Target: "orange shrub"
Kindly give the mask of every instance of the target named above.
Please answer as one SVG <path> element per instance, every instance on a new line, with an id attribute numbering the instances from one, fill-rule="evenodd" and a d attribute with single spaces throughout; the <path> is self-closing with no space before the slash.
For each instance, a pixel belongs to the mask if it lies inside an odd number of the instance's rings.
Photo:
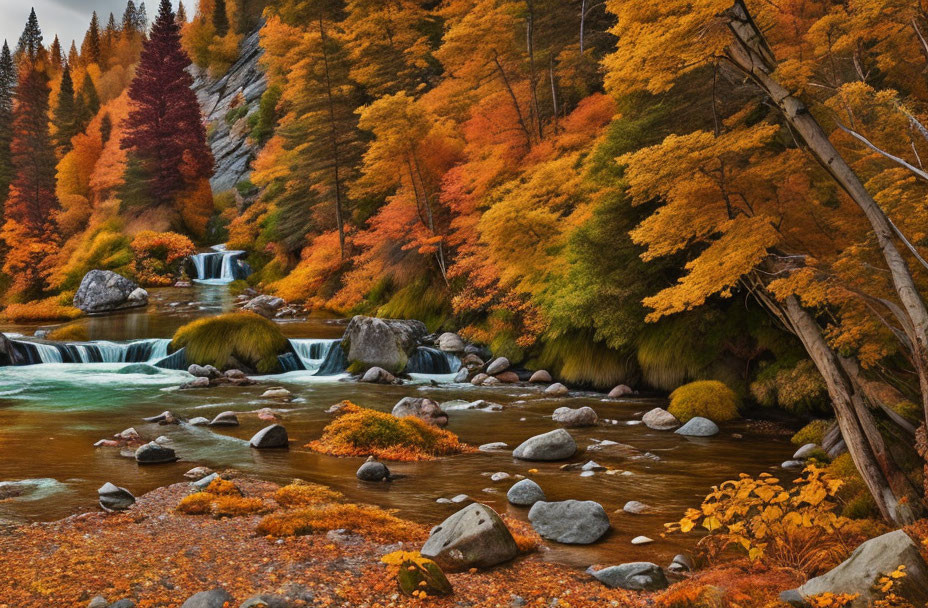
<path id="1" fill-rule="evenodd" d="M 270 508 L 264 501 L 258 498 L 235 496 L 217 496 L 213 501 L 211 507 L 210 512 L 215 518 L 241 516 L 267 512 Z"/>
<path id="2" fill-rule="evenodd" d="M 241 490 L 231 481 L 216 477 L 208 486 L 205 491 L 206 492 L 214 495 L 235 496 L 241 496 Z"/>
<path id="3" fill-rule="evenodd" d="M 372 455 L 380 459 L 404 461 L 428 460 L 435 457 L 474 451 L 471 447 L 460 442 L 455 434 L 432 426 L 416 418 L 398 418 L 390 414 L 360 407 L 349 402 L 339 411 L 340 416 L 326 426 L 320 439 L 305 446 L 317 452 L 338 456 L 365 456 Z"/>
<path id="4" fill-rule="evenodd" d="M 273 496 L 274 500 L 283 507 L 287 508 L 302 507 L 315 504 L 332 502 L 339 499 L 344 498 L 342 494 L 323 485 L 304 482 L 296 482 L 278 489 Z"/>
<path id="5" fill-rule="evenodd" d="M 504 522 L 512 535 L 515 541 L 520 553 L 530 553 L 535 551 L 542 545 L 542 540 L 540 536 L 529 523 L 517 519 L 506 514 L 502 514 L 501 518 Z"/>
<path id="6" fill-rule="evenodd" d="M 311 506 L 292 511 L 271 514 L 264 517 L 259 524 L 257 530 L 259 534 L 276 537 L 305 535 L 339 529 L 343 529 L 360 534 L 372 540 L 385 543 L 418 540 L 425 538 L 425 529 L 414 523 L 398 518 L 390 512 L 375 506 L 348 504 L 324 504 Z"/>
<path id="7" fill-rule="evenodd" d="M 180 276 L 184 259 L 196 252 L 194 245 L 186 236 L 172 232 L 165 232 L 143 231 L 136 235 L 130 246 L 134 255 L 131 268 L 141 284 L 148 286 L 165 286 L 173 284 Z"/>
<path id="8" fill-rule="evenodd" d="M 79 317 L 83 314 L 78 308 L 58 304 L 54 298 L 44 300 L 29 302 L 22 304 L 9 304 L 2 314 L 10 321 L 18 323 L 36 321 L 53 321 L 72 320 Z"/>
<path id="9" fill-rule="evenodd" d="M 198 492 L 184 497 L 180 502 L 176 508 L 177 511 L 191 515 L 201 515 L 209 513 L 213 502 L 217 496 L 204 492 Z"/>
<path id="10" fill-rule="evenodd" d="M 215 518 L 240 516 L 266 512 L 270 511 L 270 506 L 259 498 L 247 497 L 242 496 L 241 490 L 231 481 L 217 478 L 203 491 L 191 494 L 182 499 L 175 510 L 190 515 L 201 515 L 210 514 Z"/>

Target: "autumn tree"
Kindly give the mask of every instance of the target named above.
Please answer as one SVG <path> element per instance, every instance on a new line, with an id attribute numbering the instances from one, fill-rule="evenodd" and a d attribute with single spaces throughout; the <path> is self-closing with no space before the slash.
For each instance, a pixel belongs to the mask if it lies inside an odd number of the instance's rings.
<path id="1" fill-rule="evenodd" d="M 10 147 L 13 133 L 13 103 L 17 78 L 16 70 L 8 44 L 5 40 L 0 53 L 0 201 L 6 201 L 12 177 L 12 163 Z M 0 225 L 2 225 L 3 217 L 3 208 L 0 204 Z"/>
<path id="2" fill-rule="evenodd" d="M 30 61 L 34 61 L 42 48 L 42 36 L 37 17 L 34 9 L 32 9 L 23 32 L 20 37 L 17 47 L 17 55 L 24 56 Z"/>
<path id="3" fill-rule="evenodd" d="M 101 48 L 101 35 L 99 21 L 96 13 L 94 10 L 89 27 L 85 35 L 81 48 L 81 56 L 85 64 L 94 63 L 100 64 L 102 59 Z"/>
<path id="4" fill-rule="evenodd" d="M 225 0 L 214 0 L 212 20 L 215 35 L 219 37 L 223 37 L 229 32 L 229 23 Z"/>
<path id="5" fill-rule="evenodd" d="M 55 145 L 59 157 L 64 156 L 71 148 L 71 140 L 77 132 L 78 120 L 75 105 L 75 96 L 70 67 L 66 65 L 63 71 L 53 118 L 53 123 L 55 127 Z"/>
<path id="6" fill-rule="evenodd" d="M 212 155 L 207 145 L 199 105 L 191 88 L 192 78 L 187 71 L 190 59 L 180 46 L 180 32 L 169 0 L 162 0 L 150 37 L 144 45 L 140 62 L 129 90 L 129 97 L 133 105 L 121 143 L 142 171 L 148 204 L 174 209 L 185 226 L 195 234 L 202 235 L 212 207 L 208 181 L 213 169 Z"/>

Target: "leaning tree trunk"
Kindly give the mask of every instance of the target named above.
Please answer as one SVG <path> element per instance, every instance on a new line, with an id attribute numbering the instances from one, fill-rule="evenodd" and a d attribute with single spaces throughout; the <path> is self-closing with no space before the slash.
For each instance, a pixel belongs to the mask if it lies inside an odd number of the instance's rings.
<path id="1" fill-rule="evenodd" d="M 814 157 L 847 193 L 864 214 L 869 222 L 890 274 L 895 291 L 901 305 L 892 309 L 908 339 L 912 362 L 918 375 L 923 409 L 922 438 L 928 425 L 928 311 L 916 287 L 908 265 L 893 240 L 894 233 L 891 222 L 866 189 L 860 179 L 833 145 L 815 118 L 803 102 L 792 94 L 773 77 L 777 63 L 772 51 L 742 0 L 735 0 L 734 5 L 724 13 L 734 40 L 727 49 L 727 58 L 755 82 L 780 109 L 791 126 L 800 136 Z M 922 440 L 920 449 L 925 471 L 925 491 L 928 492 L 928 449 Z"/>
<path id="2" fill-rule="evenodd" d="M 827 343 L 818 324 L 809 312 L 803 309 L 794 295 L 779 303 L 756 281 L 754 291 L 762 303 L 799 338 L 825 381 L 842 435 L 852 459 L 884 519 L 899 525 L 911 523 L 923 510 L 917 490 L 894 461 L 878 428 L 866 396 L 855 380 L 857 372 L 856 362 L 838 356 Z"/>

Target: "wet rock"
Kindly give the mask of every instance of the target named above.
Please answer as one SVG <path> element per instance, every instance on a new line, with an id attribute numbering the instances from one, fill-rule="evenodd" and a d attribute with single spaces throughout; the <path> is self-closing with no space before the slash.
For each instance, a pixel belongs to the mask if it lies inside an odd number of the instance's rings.
<path id="1" fill-rule="evenodd" d="M 156 464 L 173 462 L 178 460 L 174 449 L 151 442 L 136 449 L 134 457 L 139 464 Z"/>
<path id="2" fill-rule="evenodd" d="M 510 478 L 512 476 L 506 472 L 497 472 L 490 475 L 490 480 L 495 482 L 502 481 Z"/>
<path id="3" fill-rule="evenodd" d="M 435 528 L 421 550 L 421 555 L 435 561 L 440 567 L 450 570 L 465 570 L 471 568 L 487 568 L 513 559 L 518 553 L 517 545 L 507 527 L 494 510 L 482 504 L 474 503 L 455 513 Z"/>
<path id="4" fill-rule="evenodd" d="M 168 437 L 163 435 L 158 437 L 153 441 L 156 443 L 160 445 L 171 443 L 172 440 Z"/>
<path id="5" fill-rule="evenodd" d="M 630 514 L 641 514 L 651 509 L 650 507 L 644 503 L 637 501 L 633 500 L 627 502 L 623 507 L 623 511 Z"/>
<path id="6" fill-rule="evenodd" d="M 433 400 L 426 398 L 405 397 L 396 404 L 392 410 L 392 415 L 399 418 L 412 417 L 418 418 L 429 424 L 439 427 L 445 427 L 448 423 L 448 414 L 442 410 L 438 403 Z"/>
<path id="7" fill-rule="evenodd" d="M 648 562 L 632 562 L 606 568 L 597 571 L 591 572 L 592 576 L 611 588 L 620 588 L 630 590 L 639 590 L 652 591 L 666 588 L 668 583 L 662 569 L 655 564 Z"/>
<path id="8" fill-rule="evenodd" d="M 210 388 L 210 379 L 206 377 L 196 377 L 191 381 L 184 384 L 179 388 L 183 389 Z"/>
<path id="9" fill-rule="evenodd" d="M 135 503 L 135 498 L 129 491 L 124 488 L 115 486 L 114 484 L 108 482 L 98 489 L 99 504 L 105 510 L 110 512 L 115 511 L 119 511 L 127 509 Z"/>
<path id="10" fill-rule="evenodd" d="M 521 444 L 514 450 L 513 456 L 522 460 L 541 461 L 551 461 L 562 460 L 572 457 L 577 451 L 577 445 L 572 436 L 562 428 L 532 437 Z"/>
<path id="11" fill-rule="evenodd" d="M 227 601 L 231 604 L 233 600 L 231 595 L 220 587 L 209 591 L 205 591 L 197 593 L 186 600 L 181 606 L 181 608 L 224 608 Z"/>
<path id="12" fill-rule="evenodd" d="M 213 471 L 208 467 L 202 466 L 198 466 L 191 469 L 184 474 L 184 477 L 189 479 L 198 480 L 203 478 L 213 473 Z"/>
<path id="13" fill-rule="evenodd" d="M 584 406 L 576 409 L 565 407 L 557 408 L 552 415 L 553 420 L 563 426 L 569 428 L 591 426 L 597 425 L 598 417 L 595 411 L 588 406 Z"/>
<path id="14" fill-rule="evenodd" d="M 114 439 L 115 438 L 119 440 L 129 442 L 138 441 L 142 440 L 139 434 L 134 428 L 130 427 L 114 435 Z"/>
<path id="15" fill-rule="evenodd" d="M 643 536 L 637 536 L 631 540 L 631 545 L 641 545 L 648 544 L 655 542 L 651 538 L 641 535 Z"/>
<path id="16" fill-rule="evenodd" d="M 148 293 L 134 282 L 114 272 L 107 270 L 92 270 L 84 276 L 78 289 L 73 298 L 73 305 L 86 313 L 94 314 L 105 313 L 123 309 L 144 306 L 148 304 Z"/>
<path id="17" fill-rule="evenodd" d="M 494 376 L 491 376 L 483 380 L 482 386 L 498 386 L 502 384 L 500 380 Z"/>
<path id="18" fill-rule="evenodd" d="M 489 363 L 486 369 L 486 373 L 491 376 L 507 371 L 511 365 L 510 361 L 505 357 L 498 357 Z"/>
<path id="19" fill-rule="evenodd" d="M 607 395 L 610 398 L 618 398 L 633 395 L 634 391 L 629 386 L 622 384 L 615 386 Z"/>
<path id="20" fill-rule="evenodd" d="M 533 527 L 543 538 L 566 544 L 590 544 L 600 539 L 611 528 L 608 516 L 599 502 L 568 500 L 556 502 L 535 502 L 528 515 Z"/>
<path id="21" fill-rule="evenodd" d="M 566 386 L 560 383 L 554 383 L 549 386 L 544 390 L 544 394 L 548 396 L 553 396 L 555 397 L 568 395 L 569 391 Z"/>
<path id="22" fill-rule="evenodd" d="M 477 373 L 471 380 L 471 384 L 478 386 L 482 385 L 484 381 L 489 378 L 488 374 L 484 373 Z"/>
<path id="23" fill-rule="evenodd" d="M 288 390 L 282 387 L 272 387 L 264 392 L 261 396 L 261 398 L 284 400 L 288 400 L 292 398 L 292 393 Z"/>
<path id="24" fill-rule="evenodd" d="M 236 369 L 229 369 L 224 372 L 224 377 L 231 380 L 243 380 L 247 378 L 246 374 L 242 370 Z"/>
<path id="25" fill-rule="evenodd" d="M 548 384 L 554 381 L 550 373 L 545 370 L 536 370 L 531 376 L 529 380 L 530 383 L 537 383 Z"/>
<path id="26" fill-rule="evenodd" d="M 121 444 L 115 440 L 105 439 L 101 439 L 94 443 L 92 447 L 117 447 Z"/>
<path id="27" fill-rule="evenodd" d="M 210 424 L 210 420 L 204 417 L 196 417 L 189 420 L 187 423 L 193 426 L 205 426 Z"/>
<path id="28" fill-rule="evenodd" d="M 162 373 L 161 369 L 145 363 L 134 363 L 121 368 L 116 372 L 120 374 L 132 374 L 153 375 L 157 375 Z"/>
<path id="29" fill-rule="evenodd" d="M 445 332 L 439 336 L 435 343 L 439 350 L 452 353 L 463 353 L 466 346 L 464 342 L 456 333 L 450 332 Z"/>
<path id="30" fill-rule="evenodd" d="M 466 355 L 465 355 L 463 359 L 461 360 L 462 366 L 466 368 L 471 371 L 479 369 L 483 367 L 485 363 L 478 355 L 471 353 Z"/>
<path id="31" fill-rule="evenodd" d="M 466 494 L 460 494 L 451 498 L 450 501 L 453 503 L 461 503 L 470 499 L 470 497 Z"/>
<path id="32" fill-rule="evenodd" d="M 191 375 L 197 378 L 204 378 L 211 379 L 220 377 L 222 374 L 218 369 L 210 365 L 200 366 L 202 365 L 193 364 L 188 367 L 187 372 Z"/>
<path id="33" fill-rule="evenodd" d="M 146 422 L 162 424 L 166 425 L 171 424 L 178 424 L 179 420 L 171 411 L 165 411 L 160 414 L 155 416 L 144 418 L 142 419 Z"/>
<path id="34" fill-rule="evenodd" d="M 274 318 L 278 311 L 285 306 L 286 302 L 281 298 L 268 295 L 260 295 L 248 301 L 243 307 L 243 310 L 249 311 L 260 315 L 266 318 L 270 319 Z"/>
<path id="35" fill-rule="evenodd" d="M 470 375 L 470 371 L 465 367 L 461 367 L 454 377 L 453 382 L 458 383 L 464 383 L 468 381 Z"/>
<path id="36" fill-rule="evenodd" d="M 490 442 L 492 443 L 483 444 L 478 447 L 479 450 L 483 452 L 491 452 L 505 450 L 509 447 L 505 442 Z"/>
<path id="37" fill-rule="evenodd" d="M 274 594 L 258 594 L 244 601 L 239 608 L 291 608 L 292 604 L 285 597 Z"/>
<path id="38" fill-rule="evenodd" d="M 214 427 L 223 427 L 238 426 L 239 422 L 235 411 L 225 411 L 216 416 L 210 421 L 209 426 Z"/>
<path id="39" fill-rule="evenodd" d="M 102 596 L 96 596 L 90 600 L 91 601 L 87 604 L 87 608 L 109 608 L 109 602 Z"/>
<path id="40" fill-rule="evenodd" d="M 459 400 L 442 403 L 441 408 L 445 411 L 468 410 L 476 410 L 494 412 L 502 411 L 504 409 L 503 405 L 485 400 L 478 400 L 470 402 Z"/>
<path id="41" fill-rule="evenodd" d="M 251 447 L 258 449 L 266 449 L 287 448 L 289 445 L 288 435 L 285 427 L 279 424 L 273 424 L 262 429 L 255 434 L 251 439 L 249 443 Z"/>
<path id="42" fill-rule="evenodd" d="M 360 382 L 384 384 L 392 384 L 396 379 L 394 375 L 383 368 L 375 366 L 367 370 L 360 379 Z"/>
<path id="43" fill-rule="evenodd" d="M 665 431 L 675 429 L 680 426 L 680 422 L 673 414 L 662 408 L 655 408 L 645 413 L 641 420 L 649 429 Z"/>
<path id="44" fill-rule="evenodd" d="M 817 451 L 821 449 L 818 445 L 813 443 L 809 443 L 802 446 L 794 453 L 793 458 L 795 460 L 806 460 L 812 454 Z"/>
<path id="45" fill-rule="evenodd" d="M 362 481 L 377 482 L 390 479 L 390 472 L 387 466 L 382 463 L 372 459 L 368 459 L 356 472 L 356 477 Z"/>
<path id="46" fill-rule="evenodd" d="M 781 466 L 784 469 L 802 469 L 805 465 L 804 461 L 796 460 L 789 460 L 782 463 Z"/>
<path id="47" fill-rule="evenodd" d="M 668 567 L 668 570 L 675 573 L 679 573 L 692 572 L 695 568 L 691 559 L 687 556 L 683 554 L 676 554 Z"/>
<path id="48" fill-rule="evenodd" d="M 512 504 L 519 506 L 531 506 L 537 502 L 547 500 L 541 487 L 534 481 L 530 479 L 524 479 L 514 484 L 507 493 L 507 500 Z"/>
<path id="49" fill-rule="evenodd" d="M 365 369 L 372 367 L 380 367 L 393 374 L 402 373 L 405 369 L 410 355 L 416 350 L 420 341 L 428 332 L 422 321 L 408 320 L 382 319 L 357 315 L 351 319 L 345 331 L 342 344 L 350 363 Z"/>
<path id="50" fill-rule="evenodd" d="M 713 436 L 719 432 L 718 426 L 713 422 L 706 418 L 697 416 L 691 419 L 674 433 L 686 436 L 703 437 Z"/>
<path id="51" fill-rule="evenodd" d="M 511 384 L 520 382 L 519 376 L 514 372 L 510 371 L 506 371 L 493 376 L 502 383 L 507 384 Z"/>
<path id="52" fill-rule="evenodd" d="M 807 605 L 810 597 L 830 592 L 836 594 L 842 593 L 859 595 L 847 605 L 851 608 L 864 608 L 871 605 L 883 596 L 873 587 L 880 577 L 895 570 L 900 565 L 905 566 L 906 576 L 897 580 L 893 592 L 911 605 L 921 606 L 928 602 L 928 565 L 922 557 L 918 545 L 902 530 L 896 530 L 865 542 L 855 549 L 849 558 L 824 575 L 811 579 L 797 589 L 781 593 L 780 600 L 799 605 Z"/>
<path id="53" fill-rule="evenodd" d="M 216 473 L 212 473 L 196 481 L 191 483 L 191 487 L 198 491 L 205 490 L 214 480 L 219 478 L 219 475 Z"/>

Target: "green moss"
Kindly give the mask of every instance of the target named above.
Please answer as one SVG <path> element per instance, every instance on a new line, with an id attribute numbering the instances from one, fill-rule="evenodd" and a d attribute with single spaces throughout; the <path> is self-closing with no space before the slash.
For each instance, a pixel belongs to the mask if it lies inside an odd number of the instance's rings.
<path id="1" fill-rule="evenodd" d="M 849 518 L 862 519 L 880 516 L 876 505 L 856 467 L 849 453 L 845 453 L 838 457 L 825 469 L 830 476 L 841 480 L 843 484 L 839 491 L 837 496 L 843 505 L 842 514 Z"/>
<path id="2" fill-rule="evenodd" d="M 719 354 L 715 340 L 703 333 L 699 328 L 700 320 L 692 315 L 682 315 L 663 320 L 656 324 L 650 324 L 644 327 L 638 341 L 636 354 L 644 382 L 653 387 L 665 390 L 671 390 L 689 380 L 706 377 L 706 369 L 715 361 Z"/>
<path id="3" fill-rule="evenodd" d="M 437 287 L 426 280 L 419 280 L 402 288 L 391 296 L 388 301 L 376 311 L 376 316 L 384 318 L 415 319 L 423 321 L 430 331 L 436 331 L 449 324 L 452 314 L 450 299 L 446 290 Z"/>
<path id="4" fill-rule="evenodd" d="M 816 419 L 809 423 L 790 438 L 793 444 L 802 446 L 811 443 L 821 445 L 825 434 L 832 424 L 832 421 L 820 419 Z"/>
<path id="5" fill-rule="evenodd" d="M 248 114 L 249 108 L 247 105 L 244 104 L 239 106 L 228 111 L 225 116 L 225 122 L 230 126 L 234 125 L 237 121 L 244 117 Z"/>
<path id="6" fill-rule="evenodd" d="M 681 422 L 686 422 L 694 417 L 701 416 L 716 422 L 726 421 L 738 417 L 738 402 L 736 394 L 722 382 L 708 380 L 694 382 L 681 386 L 671 393 L 668 411 L 678 418 Z"/>
<path id="7" fill-rule="evenodd" d="M 601 389 L 611 388 L 621 383 L 627 383 L 634 370 L 629 370 L 629 357 L 596 341 L 589 332 L 569 332 L 558 336 L 547 335 L 544 339 L 539 356 L 528 363 L 528 367 L 548 370 L 556 377 L 574 384 L 586 385 Z"/>
<path id="8" fill-rule="evenodd" d="M 245 365 L 261 373 L 272 373 L 279 370 L 277 356 L 287 348 L 287 341 L 276 324 L 259 315 L 248 312 L 236 312 L 198 320 L 177 329 L 171 344 L 171 352 L 184 347 L 188 362 L 203 365 L 212 365 L 222 370 Z"/>
<path id="9" fill-rule="evenodd" d="M 920 406 L 910 401 L 902 401 L 892 406 L 893 411 L 909 421 L 916 424 L 920 424 L 923 416 L 923 411 Z"/>

